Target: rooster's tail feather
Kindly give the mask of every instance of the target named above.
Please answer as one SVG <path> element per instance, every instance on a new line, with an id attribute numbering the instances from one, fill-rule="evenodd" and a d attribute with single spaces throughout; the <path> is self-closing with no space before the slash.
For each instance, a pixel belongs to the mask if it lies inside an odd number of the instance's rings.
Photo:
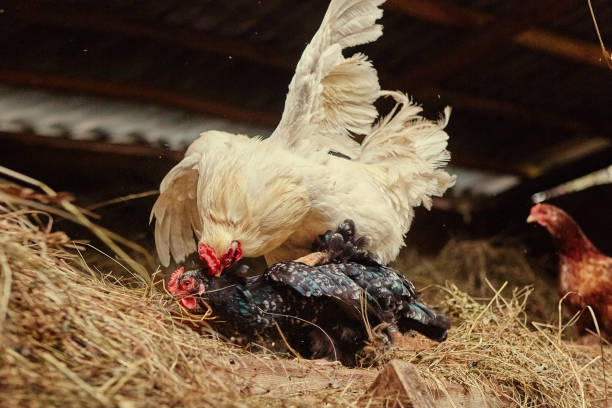
<path id="1" fill-rule="evenodd" d="M 450 107 L 445 108 L 443 116 L 437 121 L 428 120 L 420 115 L 422 108 L 414 103 L 404 93 L 393 91 L 382 91 L 380 95 L 391 96 L 396 102 L 394 109 L 387 115 L 381 118 L 373 127 L 371 133 L 367 135 L 362 144 L 362 150 L 359 160 L 369 166 L 373 174 L 380 173 L 378 178 L 384 181 L 384 187 L 399 213 L 406 213 L 406 230 L 411 220 L 412 208 L 422 204 L 429 209 L 432 203 L 432 196 L 440 196 L 455 183 L 455 177 L 447 173 L 443 168 L 451 158 L 447 148 L 448 136 L 444 129 L 448 122 Z"/>

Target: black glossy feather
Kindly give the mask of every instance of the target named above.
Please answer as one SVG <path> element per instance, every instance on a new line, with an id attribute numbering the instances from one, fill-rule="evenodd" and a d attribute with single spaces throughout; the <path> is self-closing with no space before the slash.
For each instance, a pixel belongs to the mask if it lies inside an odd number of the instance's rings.
<path id="1" fill-rule="evenodd" d="M 204 312 L 206 308 L 204 302 L 212 307 L 215 316 L 214 327 L 221 334 L 239 344 L 258 344 L 277 351 L 288 350 L 279 332 L 279 328 L 291 347 L 307 358 L 320 358 L 337 359 L 347 365 L 355 365 L 355 355 L 369 340 L 362 312 L 367 311 L 368 320 L 372 326 L 385 322 L 392 324 L 402 332 L 415 330 L 435 340 L 444 340 L 449 324 L 441 314 L 417 301 L 417 294 L 412 284 L 393 269 L 382 266 L 363 265 L 351 262 L 337 264 L 333 263 L 314 267 L 294 262 L 282 262 L 271 266 L 262 275 L 246 278 L 228 271 L 219 277 L 209 277 L 204 270 L 187 271 L 181 276 L 181 280 L 193 277 L 205 285 L 206 291 L 198 296 L 198 309 L 191 312 Z"/>

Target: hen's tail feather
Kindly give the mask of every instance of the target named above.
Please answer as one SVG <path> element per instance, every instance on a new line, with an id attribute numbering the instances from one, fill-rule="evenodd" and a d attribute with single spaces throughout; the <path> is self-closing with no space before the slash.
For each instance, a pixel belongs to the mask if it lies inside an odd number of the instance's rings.
<path id="1" fill-rule="evenodd" d="M 435 341 L 444 341 L 447 336 L 447 331 L 450 327 L 450 323 L 444 315 L 429 307 L 419 302 L 415 302 L 407 305 L 407 310 L 402 318 L 398 322 L 400 330 L 403 332 L 410 330 L 414 330 Z"/>

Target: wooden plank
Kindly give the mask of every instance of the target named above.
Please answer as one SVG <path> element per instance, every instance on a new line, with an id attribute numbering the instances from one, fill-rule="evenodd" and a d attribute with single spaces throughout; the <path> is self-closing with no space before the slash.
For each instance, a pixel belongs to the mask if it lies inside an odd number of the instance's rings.
<path id="1" fill-rule="evenodd" d="M 362 390 L 376 378 L 376 370 L 371 370 L 345 367 L 319 360 L 292 360 L 264 355 L 239 357 L 234 358 L 220 357 L 215 363 L 215 368 L 219 376 L 240 386 L 242 392 L 248 395 L 265 395 L 272 398 L 285 398 L 330 389 L 340 389 L 350 386 Z"/>
<path id="2" fill-rule="evenodd" d="M 472 392 L 464 387 L 441 380 L 436 387 L 429 387 L 420 376 L 415 366 L 410 363 L 395 359 L 386 365 L 362 398 L 361 401 L 364 405 L 373 402 L 375 406 L 381 406 L 397 408 L 403 407 L 424 408 L 448 408 L 452 407 L 477 408 L 490 406 L 503 407 L 513 406 L 510 401 L 504 401 L 494 395 L 484 395 Z"/>
<path id="3" fill-rule="evenodd" d="M 393 360 L 385 366 L 381 372 L 376 378 L 366 393 L 364 400 L 372 399 L 375 400 L 387 400 L 384 406 L 399 407 L 405 406 L 423 408 L 435 408 L 437 406 L 429 392 L 426 384 L 424 383 L 416 369 L 412 364 L 397 360 Z"/>

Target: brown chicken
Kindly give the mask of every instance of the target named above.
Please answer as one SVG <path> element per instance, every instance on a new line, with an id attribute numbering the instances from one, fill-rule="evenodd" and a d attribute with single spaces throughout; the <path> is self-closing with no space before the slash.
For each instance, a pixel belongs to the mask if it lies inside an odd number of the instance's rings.
<path id="1" fill-rule="evenodd" d="M 612 341 L 612 258 L 603 254 L 593 245 L 573 218 L 560 208 L 547 204 L 537 204 L 532 207 L 527 222 L 536 222 L 546 228 L 553 238 L 559 254 L 559 289 L 561 297 L 572 291 L 567 297 L 565 303 L 573 314 L 589 306 L 594 310 L 603 337 Z M 584 335 L 587 328 L 595 329 L 589 312 L 583 314 L 577 323 L 579 334 Z"/>

